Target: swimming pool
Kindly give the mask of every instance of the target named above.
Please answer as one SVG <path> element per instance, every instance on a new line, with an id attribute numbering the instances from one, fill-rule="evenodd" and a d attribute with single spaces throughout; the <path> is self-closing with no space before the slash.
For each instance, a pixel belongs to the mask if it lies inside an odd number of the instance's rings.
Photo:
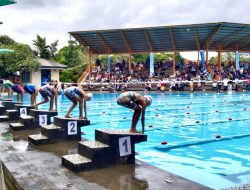
<path id="1" fill-rule="evenodd" d="M 153 99 L 152 105 L 148 107 L 146 113 L 145 132 L 148 136 L 148 141 L 140 144 L 136 144 L 136 150 L 139 154 L 135 157 L 158 167 L 215 189 L 219 189 L 247 183 L 250 183 L 250 122 L 249 111 L 250 93 L 244 93 L 222 94 L 201 92 L 202 93 L 168 93 L 162 94 L 152 93 Z M 81 129 L 87 134 L 83 137 L 89 139 L 94 139 L 94 129 L 99 128 L 106 128 L 129 129 L 133 112 L 116 104 L 116 100 L 117 94 L 95 94 L 93 100 L 87 103 L 88 110 L 88 117 L 91 121 L 91 125 Z M 69 107 L 70 103 L 63 95 L 58 100 L 59 110 L 59 115 L 63 116 Z M 78 109 L 73 110 L 73 116 L 78 116 Z M 49 105 L 42 105 L 40 109 L 47 109 Z M 141 130 L 141 125 L 139 120 L 137 129 Z M 160 143 L 164 141 L 168 143 L 164 145 Z M 148 127 L 149 123 L 154 127 Z M 27 95 L 24 100 L 27 102 Z"/>

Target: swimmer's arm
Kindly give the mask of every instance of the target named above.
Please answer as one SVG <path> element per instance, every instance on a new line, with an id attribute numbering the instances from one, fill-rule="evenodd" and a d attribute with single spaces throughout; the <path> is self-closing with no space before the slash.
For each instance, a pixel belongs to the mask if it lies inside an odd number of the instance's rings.
<path id="1" fill-rule="evenodd" d="M 87 119 L 87 115 L 86 106 L 86 101 L 84 97 L 84 111 L 85 117 L 83 118 Z"/>
<path id="2" fill-rule="evenodd" d="M 145 108 L 147 107 L 143 106 L 142 105 L 142 109 L 141 112 L 142 110 L 141 120 L 142 130 L 142 134 L 144 134 L 145 122 Z"/>

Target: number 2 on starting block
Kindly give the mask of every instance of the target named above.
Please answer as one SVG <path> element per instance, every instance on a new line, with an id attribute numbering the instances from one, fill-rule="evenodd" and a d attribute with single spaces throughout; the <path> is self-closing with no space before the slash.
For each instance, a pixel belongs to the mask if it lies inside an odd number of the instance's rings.
<path id="1" fill-rule="evenodd" d="M 68 124 L 68 135 L 76 135 L 77 133 L 77 121 L 69 121 Z"/>

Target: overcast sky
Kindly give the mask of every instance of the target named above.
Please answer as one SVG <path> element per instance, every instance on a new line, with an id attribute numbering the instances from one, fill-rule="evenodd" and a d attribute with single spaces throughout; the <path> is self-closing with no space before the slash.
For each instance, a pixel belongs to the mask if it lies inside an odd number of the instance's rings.
<path id="1" fill-rule="evenodd" d="M 136 27 L 159 26 L 214 22 L 228 22 L 245 23 L 250 24 L 250 18 L 249 14 L 250 0 L 162 0 L 17 0 L 17 4 L 0 7 L 0 19 L 3 23 L 0 27 L 0 35 L 7 35 L 19 42 L 32 45 L 32 40 L 36 39 L 37 34 L 47 39 L 48 44 L 58 39 L 60 48 L 67 44 L 69 37 L 68 31 L 123 28 Z"/>

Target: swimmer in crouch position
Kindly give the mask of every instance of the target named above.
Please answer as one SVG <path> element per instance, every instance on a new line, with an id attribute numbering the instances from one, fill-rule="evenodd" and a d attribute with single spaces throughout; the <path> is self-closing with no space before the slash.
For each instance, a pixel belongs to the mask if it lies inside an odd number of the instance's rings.
<path id="1" fill-rule="evenodd" d="M 28 83 L 26 85 L 25 83 L 24 89 L 27 93 L 31 95 L 30 99 L 31 101 L 31 106 L 34 106 L 36 103 L 36 98 L 39 91 L 39 89 L 34 86 L 36 85 Z"/>
<path id="2" fill-rule="evenodd" d="M 129 108 L 134 110 L 131 127 L 129 131 L 133 133 L 138 133 L 137 129 L 136 131 L 136 126 L 138 121 L 141 115 L 142 134 L 144 134 L 145 118 L 145 111 L 147 106 L 151 105 L 152 101 L 152 97 L 148 95 L 143 96 L 138 93 L 134 92 L 124 92 L 119 95 L 117 99 L 117 104 L 118 104 L 124 107 Z"/>
<path id="3" fill-rule="evenodd" d="M 69 109 L 65 116 L 65 118 L 70 118 L 70 114 L 72 111 L 77 105 L 78 102 L 79 104 L 79 119 L 86 119 L 87 121 L 87 114 L 86 101 L 90 101 L 93 96 L 91 93 L 87 93 L 83 91 L 80 87 L 74 86 L 73 86 L 66 88 L 64 91 L 64 95 L 73 103 L 71 107 Z M 84 112 L 85 116 L 83 118 L 83 103 L 84 105 Z"/>

